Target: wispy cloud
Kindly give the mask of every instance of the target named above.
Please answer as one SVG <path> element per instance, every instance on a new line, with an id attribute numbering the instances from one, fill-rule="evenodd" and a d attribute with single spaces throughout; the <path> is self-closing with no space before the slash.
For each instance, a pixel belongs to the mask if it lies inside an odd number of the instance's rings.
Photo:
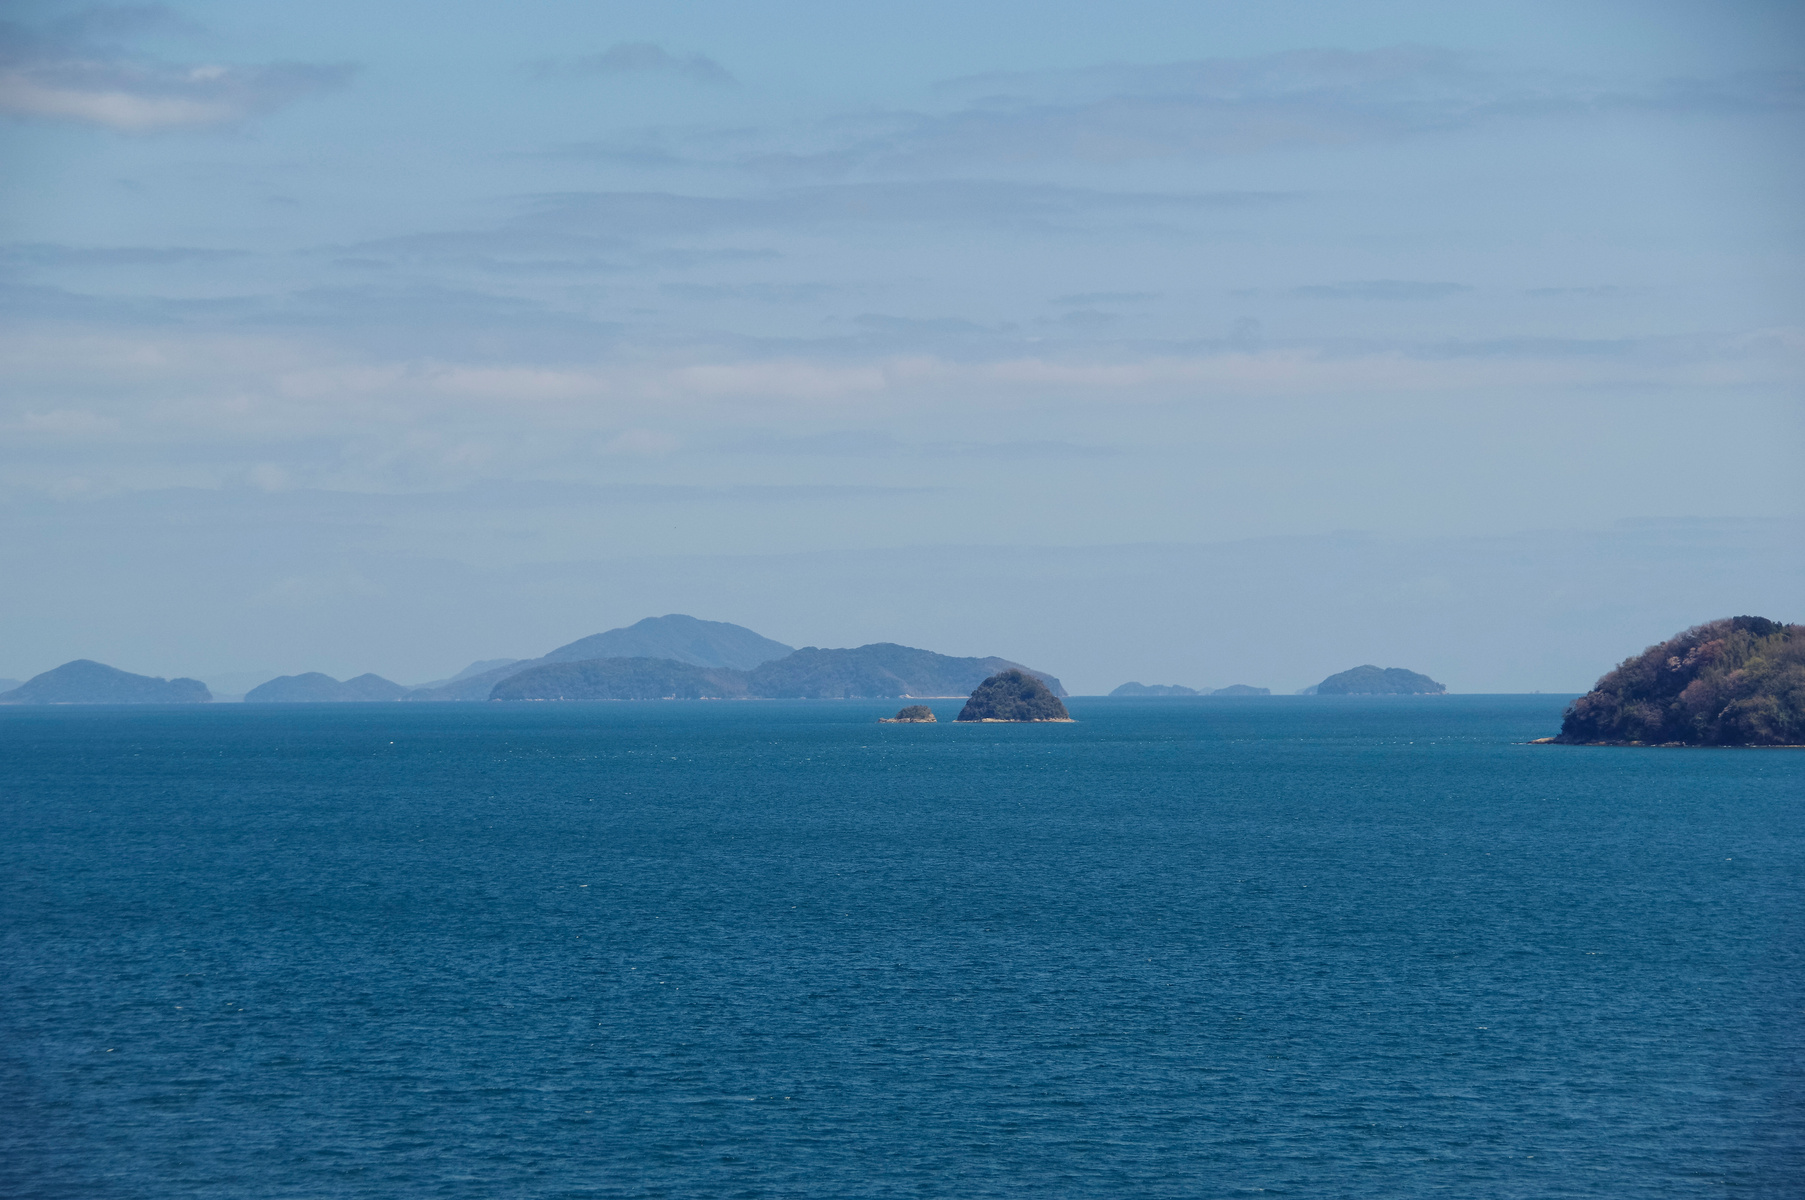
<path id="1" fill-rule="evenodd" d="M 120 428 L 117 420 L 82 410 L 59 409 L 43 412 L 26 412 L 13 426 L 18 431 L 76 438 L 82 438 L 112 434 Z"/>
<path id="2" fill-rule="evenodd" d="M 1805 72 L 1740 73 L 1713 79 L 1667 79 L 1630 85 L 1585 78 L 1499 71 L 1459 53 L 1427 47 L 1401 46 L 1368 51 L 1306 50 L 1243 58 L 982 75 L 951 81 L 938 89 L 945 109 L 868 115 L 859 129 L 815 147 L 755 155 L 747 163 L 770 174 L 831 174 L 863 169 L 904 172 L 1051 161 L 1110 163 L 1159 158 L 1196 159 L 1288 148 L 1352 144 L 1469 128 L 1489 121 L 1636 110 L 1675 113 L 1793 112 L 1805 107 Z"/>
<path id="3" fill-rule="evenodd" d="M 528 64 L 528 69 L 540 78 L 653 74 L 671 75 L 706 84 L 729 85 L 737 81 L 718 61 L 701 54 L 676 55 L 653 43 L 624 41 L 598 53 L 576 57 L 538 60 Z"/>
<path id="4" fill-rule="evenodd" d="M 1441 281 L 1366 280 L 1302 286 L 1290 289 L 1289 295 L 1312 299 L 1406 301 L 1437 300 L 1474 289 L 1458 283 Z"/>
<path id="5" fill-rule="evenodd" d="M 1015 231 L 1068 229 L 1126 216 L 1166 220 L 1209 213 L 1267 209 L 1294 201 L 1293 193 L 1257 191 L 1183 192 L 1120 192 L 1072 187 L 973 180 L 829 184 L 760 190 L 734 197 L 645 191 L 571 192 L 534 197 L 515 216 L 493 227 L 408 235 L 328 248 L 339 261 L 374 268 L 390 265 L 441 263 L 500 273 L 618 272 L 651 265 L 667 266 L 773 256 L 767 248 L 671 245 L 672 240 L 749 232 L 846 230 L 860 227 L 1007 228 Z"/>
<path id="6" fill-rule="evenodd" d="M 759 432 L 721 441 L 718 448 L 734 453 L 780 456 L 891 459 L 929 459 L 962 458 L 1025 460 L 1054 459 L 1090 459 L 1115 457 L 1121 452 L 1118 447 L 1057 440 L 965 441 L 911 441 L 873 430 L 845 430 L 827 433 L 790 436 Z"/>
<path id="7" fill-rule="evenodd" d="M 1092 306 L 1102 304 L 1121 304 L 1151 301 L 1159 298 L 1159 293 L 1135 291 L 1100 291 L 1096 292 L 1075 293 L 1054 297 L 1052 302 L 1063 305 Z"/>
<path id="8" fill-rule="evenodd" d="M 738 197 L 705 197 L 663 193 L 599 192 L 547 196 L 516 222 L 522 227 L 606 230 L 643 235 L 741 227 L 910 224 L 1048 223 L 1066 221 L 1102 211 L 1180 212 L 1207 209 L 1256 208 L 1288 201 L 1287 193 L 1245 191 L 1194 193 L 1121 192 L 1051 185 L 1019 184 L 973 180 L 935 180 L 916 182 L 828 184 L 775 190 Z"/>
<path id="9" fill-rule="evenodd" d="M 162 266 L 185 264 L 211 264 L 247 256 L 244 251 L 178 246 L 152 247 L 137 246 L 79 247 L 48 243 L 28 243 L 0 246 L 0 263 L 15 265 L 70 267 Z"/>
<path id="10" fill-rule="evenodd" d="M 1595 285 L 1587 286 L 1547 287 L 1528 289 L 1524 294 L 1538 298 L 1562 298 L 1569 297 L 1595 299 L 1612 299 L 1650 294 L 1654 289 L 1644 286 Z"/>
<path id="11" fill-rule="evenodd" d="M 14 22 L 0 22 L 0 112 L 20 117 L 90 123 L 130 133 L 225 124 L 270 112 L 303 97 L 343 85 L 356 71 L 351 65 L 284 62 L 252 65 L 209 63 L 169 64 L 135 54 L 121 43 L 142 33 L 184 28 L 182 21 L 160 7 L 115 7 L 90 10 L 37 29 Z"/>

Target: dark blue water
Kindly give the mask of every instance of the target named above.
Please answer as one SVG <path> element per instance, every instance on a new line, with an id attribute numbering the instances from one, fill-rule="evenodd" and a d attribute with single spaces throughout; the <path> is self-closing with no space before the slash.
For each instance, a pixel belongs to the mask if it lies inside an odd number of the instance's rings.
<path id="1" fill-rule="evenodd" d="M 1519 744 L 1556 728 L 1561 697 L 1073 702 L 1075 726 L 878 726 L 894 703 L 399 705 L 137 710 L 1 710 L 0 1191 L 30 1197 L 1096 1196 L 1666 1197 L 1805 1194 L 1805 752 L 1563 749 Z"/>

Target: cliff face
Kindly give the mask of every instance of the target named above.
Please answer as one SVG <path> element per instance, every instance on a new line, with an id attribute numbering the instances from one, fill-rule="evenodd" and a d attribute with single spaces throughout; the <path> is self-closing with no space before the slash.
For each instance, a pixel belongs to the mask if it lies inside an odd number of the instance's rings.
<path id="1" fill-rule="evenodd" d="M 90 660 L 75 660 L 36 676 L 10 691 L 0 695 L 0 704 L 82 704 L 205 703 L 213 699 L 204 682 L 188 678 L 167 679 L 133 674 Z"/>
<path id="2" fill-rule="evenodd" d="M 1039 721 L 1067 721 L 1071 719 L 1064 705 L 1039 679 L 1018 669 L 1011 669 L 985 679 L 972 694 L 956 719 L 961 722 L 984 721 L 1032 722 Z"/>
<path id="3" fill-rule="evenodd" d="M 1759 617 L 1739 616 L 1696 626 L 1619 664 L 1565 712 L 1558 743 L 1669 744 L 1721 746 L 1805 745 L 1805 625 L 1783 624 Z"/>
<path id="4" fill-rule="evenodd" d="M 1330 676 L 1316 686 L 1316 692 L 1321 695 L 1382 694 L 1446 694 L 1445 686 L 1425 675 L 1401 668 L 1381 668 L 1368 664 Z"/>

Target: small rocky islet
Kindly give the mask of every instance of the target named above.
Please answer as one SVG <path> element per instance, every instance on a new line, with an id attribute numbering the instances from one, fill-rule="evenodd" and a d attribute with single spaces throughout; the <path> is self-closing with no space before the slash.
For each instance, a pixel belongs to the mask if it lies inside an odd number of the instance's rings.
<path id="1" fill-rule="evenodd" d="M 912 705 L 902 708 L 893 718 L 880 718 L 880 723 L 937 723 L 937 718 L 931 709 L 925 705 Z"/>

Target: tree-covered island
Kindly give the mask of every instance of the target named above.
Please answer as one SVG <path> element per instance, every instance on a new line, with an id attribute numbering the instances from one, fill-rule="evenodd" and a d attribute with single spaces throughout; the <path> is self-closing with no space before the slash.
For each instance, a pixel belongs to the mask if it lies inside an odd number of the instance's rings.
<path id="1" fill-rule="evenodd" d="M 1560 734 L 1543 741 L 1579 745 L 1756 746 L 1805 746 L 1805 625 L 1781 623 L 1757 616 L 1736 616 L 1696 626 L 1621 663 L 1567 709 Z"/>
<path id="2" fill-rule="evenodd" d="M 1018 669 L 1010 669 L 987 678 L 975 689 L 956 719 L 960 722 L 1039 722 L 1072 720 L 1064 705 L 1039 678 Z"/>

